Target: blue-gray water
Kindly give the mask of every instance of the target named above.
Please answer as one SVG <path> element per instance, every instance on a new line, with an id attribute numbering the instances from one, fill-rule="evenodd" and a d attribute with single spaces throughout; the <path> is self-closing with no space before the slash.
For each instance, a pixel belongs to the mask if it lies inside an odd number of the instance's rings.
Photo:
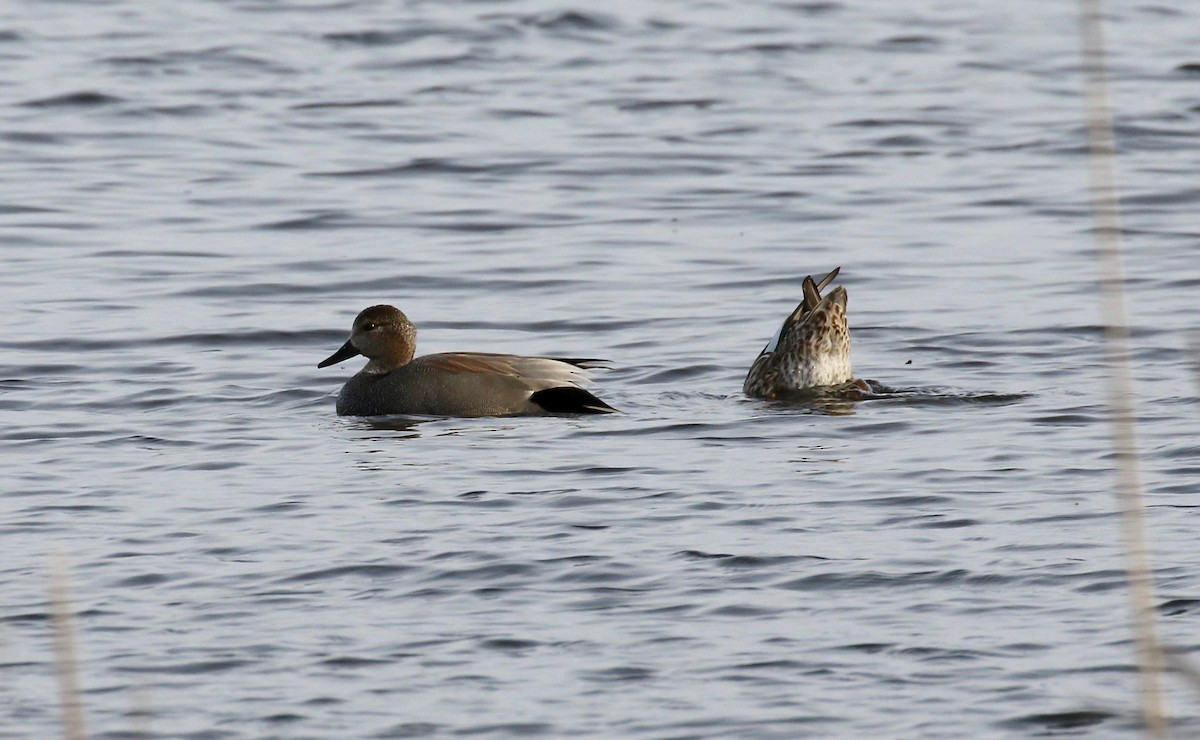
<path id="1" fill-rule="evenodd" d="M 0 345 L 0 738 L 50 737 L 61 732 L 47 596 L 51 552 L 70 561 L 88 725 L 95 737 L 294 738 L 443 736 L 684 738 L 1136 736 L 1136 685 L 1112 478 L 1073 3 L 626 2 L 606 5 L 532 2 L 9 2 L 0 6 Z M 1200 548 L 1196 547 L 1197 389 L 1188 337 L 1196 322 L 1200 188 L 1200 7 L 1116 3 L 1109 19 L 1144 473 L 1164 639 L 1188 653 L 1200 650 Z M 363 306 L 396 303 L 421 327 L 419 351 L 478 350 L 608 357 L 592 388 L 625 414 L 604 418 L 445 420 L 382 424 L 335 417 L 332 398 L 355 364 L 318 371 Z M 739 393 L 745 369 L 800 296 L 800 277 L 839 266 L 849 294 L 857 375 L 918 392 L 833 415 L 749 400 Z M 1200 698 L 1169 681 L 1180 734 L 1200 733 Z"/>

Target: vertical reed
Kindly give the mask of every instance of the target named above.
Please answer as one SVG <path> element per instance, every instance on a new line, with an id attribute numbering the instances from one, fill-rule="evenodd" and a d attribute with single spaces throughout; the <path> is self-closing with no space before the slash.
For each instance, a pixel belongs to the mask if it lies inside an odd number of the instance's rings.
<path id="1" fill-rule="evenodd" d="M 56 672 L 63 715 L 63 728 L 65 740 L 86 740 L 87 735 L 84 716 L 75 638 L 74 610 L 69 590 L 69 577 L 65 556 L 56 553 L 51 558 L 50 605 L 55 653 Z"/>
<path id="2" fill-rule="evenodd" d="M 1141 712 L 1147 736 L 1167 739 L 1170 730 L 1162 687 L 1163 652 L 1157 635 L 1154 586 L 1148 551 L 1134 411 L 1130 345 L 1121 252 L 1121 229 L 1115 170 L 1115 141 L 1108 89 L 1101 0 L 1080 0 L 1080 38 L 1082 51 L 1086 113 L 1090 151 L 1089 164 L 1091 201 L 1099 266 L 1103 319 L 1108 360 L 1108 394 L 1111 411 L 1117 482 L 1132 618 L 1139 667 Z"/>

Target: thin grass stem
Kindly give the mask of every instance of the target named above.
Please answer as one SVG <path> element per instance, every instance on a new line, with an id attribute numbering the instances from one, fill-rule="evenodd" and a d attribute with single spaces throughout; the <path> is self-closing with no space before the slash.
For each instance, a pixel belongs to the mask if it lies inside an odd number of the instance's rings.
<path id="1" fill-rule="evenodd" d="M 1090 155 L 1088 159 L 1092 208 L 1099 267 L 1102 309 L 1108 359 L 1108 389 L 1116 467 L 1117 492 L 1121 511 L 1121 524 L 1140 679 L 1140 708 L 1147 736 L 1158 739 L 1169 737 L 1170 727 L 1161 683 L 1165 662 L 1157 633 L 1154 585 L 1148 550 L 1134 410 L 1130 346 L 1122 260 L 1120 210 L 1115 171 L 1115 139 L 1107 80 L 1106 53 L 1103 34 L 1101 0 L 1080 0 L 1080 35 L 1084 73 L 1084 88 Z"/>

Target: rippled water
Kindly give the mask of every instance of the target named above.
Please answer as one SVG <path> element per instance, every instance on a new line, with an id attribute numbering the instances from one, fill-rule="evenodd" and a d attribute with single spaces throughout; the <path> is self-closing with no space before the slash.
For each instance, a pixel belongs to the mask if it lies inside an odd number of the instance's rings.
<path id="1" fill-rule="evenodd" d="M 1113 482 L 1086 182 L 1074 6 L 1042 3 L 634 2 L 589 6 L 537 3 L 13 2 L 0 6 L 0 235 L 4 250 L 0 609 L 0 737 L 41 737 L 61 732 L 47 601 L 49 553 L 70 561 L 88 725 L 95 736 L 246 737 L 988 737 L 1136 735 L 1136 692 Z M 1200 8 L 1122 4 L 1109 18 L 1144 463 L 1164 638 L 1187 653 L 1197 651 L 1200 558 L 1196 544 L 1197 388 L 1187 336 L 1196 324 Z M 376 421 L 336 418 L 332 398 L 353 367 L 314 368 L 343 341 L 354 313 L 375 301 L 399 304 L 421 328 L 421 352 L 459 349 L 609 357 L 593 389 L 625 414 L 602 418 Z M 739 393 L 745 369 L 799 297 L 800 277 L 839 266 L 849 294 L 856 372 L 907 393 L 832 411 L 751 401 Z M 1181 733 L 1200 731 L 1197 695 L 1170 683 Z"/>

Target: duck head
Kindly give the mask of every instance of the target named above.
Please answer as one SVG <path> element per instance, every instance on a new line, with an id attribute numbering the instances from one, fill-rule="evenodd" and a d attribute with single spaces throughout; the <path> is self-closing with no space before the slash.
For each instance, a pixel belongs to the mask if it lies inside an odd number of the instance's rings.
<path id="1" fill-rule="evenodd" d="M 416 328 L 400 309 L 387 305 L 376 305 L 363 310 L 354 320 L 349 338 L 339 350 L 318 364 L 318 368 L 328 367 L 359 355 L 367 357 L 369 361 L 363 371 L 375 373 L 386 373 L 411 361 L 415 351 Z"/>

